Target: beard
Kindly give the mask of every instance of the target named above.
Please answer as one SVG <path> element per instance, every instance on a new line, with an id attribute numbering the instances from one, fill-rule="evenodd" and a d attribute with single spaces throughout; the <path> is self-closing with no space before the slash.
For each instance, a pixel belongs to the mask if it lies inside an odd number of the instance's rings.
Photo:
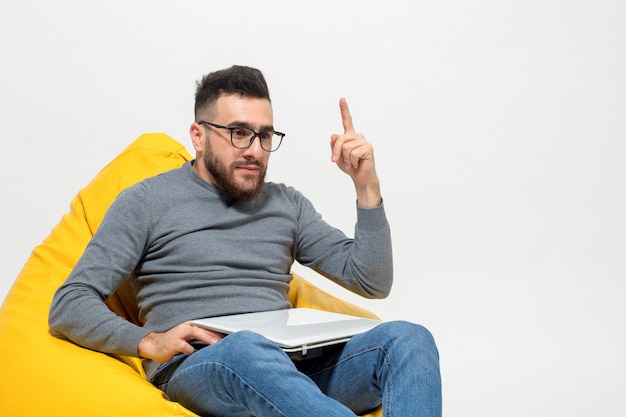
<path id="1" fill-rule="evenodd" d="M 208 152 L 204 152 L 203 161 L 208 171 L 212 176 L 218 188 L 225 192 L 232 199 L 244 201 L 249 201 L 255 198 L 261 191 L 263 187 L 266 173 L 266 168 L 261 162 L 254 160 L 248 160 L 236 161 L 229 167 L 215 157 L 211 150 L 207 148 Z M 240 183 L 236 181 L 234 173 L 237 165 L 257 165 L 260 169 L 259 175 L 245 175 Z"/>

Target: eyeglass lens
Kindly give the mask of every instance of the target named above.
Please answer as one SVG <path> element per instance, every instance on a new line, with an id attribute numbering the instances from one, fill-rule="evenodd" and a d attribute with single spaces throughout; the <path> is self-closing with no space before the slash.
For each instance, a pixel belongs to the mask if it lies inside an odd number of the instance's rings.
<path id="1" fill-rule="evenodd" d="M 242 149 L 251 146 L 253 139 L 259 138 L 261 146 L 264 150 L 271 152 L 276 150 L 280 145 L 282 139 L 280 135 L 278 135 L 273 132 L 261 132 L 257 134 L 252 130 L 247 128 L 239 127 L 237 128 L 231 128 L 231 139 L 233 146 Z"/>

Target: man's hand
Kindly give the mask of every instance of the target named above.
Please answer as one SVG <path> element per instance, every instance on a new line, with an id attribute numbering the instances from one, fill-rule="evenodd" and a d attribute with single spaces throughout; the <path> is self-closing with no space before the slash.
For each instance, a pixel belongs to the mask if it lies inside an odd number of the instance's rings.
<path id="1" fill-rule="evenodd" d="M 331 137 L 331 160 L 336 163 L 340 169 L 351 177 L 355 185 L 357 196 L 358 205 L 364 208 L 372 208 L 377 206 L 382 202 L 381 198 L 379 180 L 375 171 L 373 148 L 363 135 L 354 130 L 352 119 L 346 100 L 342 98 L 339 103 L 344 131 L 344 135 L 334 134 Z"/>
<path id="2" fill-rule="evenodd" d="M 160 363 L 164 363 L 170 360 L 176 355 L 182 353 L 189 355 L 196 351 L 190 342 L 199 342 L 209 345 L 219 342 L 225 335 L 195 326 L 192 326 L 189 322 L 185 322 L 163 333 L 152 332 L 145 336 L 140 342 L 138 346 L 139 357 L 148 358 Z"/>

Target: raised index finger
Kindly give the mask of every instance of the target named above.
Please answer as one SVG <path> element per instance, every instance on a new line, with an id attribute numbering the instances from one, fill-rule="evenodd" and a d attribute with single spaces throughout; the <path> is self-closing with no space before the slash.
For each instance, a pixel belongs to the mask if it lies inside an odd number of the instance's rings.
<path id="1" fill-rule="evenodd" d="M 341 98 L 339 103 L 344 131 L 344 133 L 355 133 L 351 116 L 346 99 L 345 98 Z"/>

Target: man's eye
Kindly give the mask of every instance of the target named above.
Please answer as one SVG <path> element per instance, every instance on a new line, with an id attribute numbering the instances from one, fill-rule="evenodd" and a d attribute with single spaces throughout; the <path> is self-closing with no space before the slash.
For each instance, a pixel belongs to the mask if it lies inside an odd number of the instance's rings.
<path id="1" fill-rule="evenodd" d="M 248 131 L 246 129 L 238 128 L 233 128 L 232 131 L 233 136 L 238 137 L 245 137 L 249 135 Z"/>

